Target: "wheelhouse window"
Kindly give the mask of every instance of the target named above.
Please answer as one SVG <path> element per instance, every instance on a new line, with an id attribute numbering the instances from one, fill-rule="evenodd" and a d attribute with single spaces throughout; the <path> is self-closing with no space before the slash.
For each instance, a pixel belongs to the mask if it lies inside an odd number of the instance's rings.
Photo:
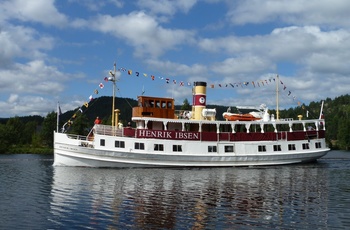
<path id="1" fill-rule="evenodd" d="M 182 152 L 182 145 L 173 145 L 173 152 Z"/>
<path id="2" fill-rule="evenodd" d="M 288 150 L 293 151 L 291 150 L 296 150 L 295 144 L 288 144 Z"/>
<path id="3" fill-rule="evenodd" d="M 135 142 L 135 149 L 145 150 L 144 149 L 144 143 Z"/>
<path id="4" fill-rule="evenodd" d="M 154 151 L 164 151 L 164 145 L 162 144 L 154 144 Z"/>
<path id="5" fill-rule="evenodd" d="M 316 148 L 321 148 L 321 142 L 316 142 L 315 145 Z"/>
<path id="6" fill-rule="evenodd" d="M 125 142 L 123 141 L 115 141 L 115 147 L 118 148 L 125 148 Z"/>
<path id="7" fill-rule="evenodd" d="M 100 146 L 105 146 L 105 139 L 100 139 Z"/>
<path id="8" fill-rule="evenodd" d="M 217 152 L 217 146 L 208 146 L 208 152 Z"/>
<path id="9" fill-rule="evenodd" d="M 303 149 L 309 149 L 309 143 L 303 143 L 302 146 Z"/>
<path id="10" fill-rule="evenodd" d="M 232 145 L 225 145 L 224 147 L 224 151 L 227 152 L 234 152 L 234 146 Z"/>
<path id="11" fill-rule="evenodd" d="M 258 151 L 261 152 L 266 152 L 266 145 L 259 145 L 258 147 Z"/>
<path id="12" fill-rule="evenodd" d="M 281 151 L 281 145 L 274 145 L 273 147 L 274 151 Z"/>

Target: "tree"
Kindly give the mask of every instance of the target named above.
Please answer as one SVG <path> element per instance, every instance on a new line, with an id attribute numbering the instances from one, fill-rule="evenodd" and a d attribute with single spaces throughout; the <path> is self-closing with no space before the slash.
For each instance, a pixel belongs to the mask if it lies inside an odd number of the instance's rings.
<path id="1" fill-rule="evenodd" d="M 69 133 L 79 135 L 87 135 L 92 127 L 89 124 L 89 122 L 85 114 L 80 114 L 74 119 L 74 123 L 71 126 L 71 130 L 70 128 Z"/>
<path id="2" fill-rule="evenodd" d="M 36 121 L 27 121 L 29 122 L 25 123 L 23 132 L 22 139 L 23 144 L 31 144 L 32 142 L 32 137 L 35 135 L 37 128 L 38 125 Z"/>
<path id="3" fill-rule="evenodd" d="M 188 111 L 191 110 L 191 106 L 188 101 L 187 98 L 186 99 L 185 98 L 181 107 L 181 111 L 182 110 Z"/>
<path id="4" fill-rule="evenodd" d="M 8 135 L 6 125 L 0 124 L 0 153 L 6 153 L 8 152 L 9 146 Z"/>
<path id="5" fill-rule="evenodd" d="M 8 135 L 8 140 L 10 144 L 11 145 L 18 144 L 22 144 L 23 142 L 23 138 L 22 140 L 23 135 L 24 125 L 23 123 L 17 115 L 16 117 L 12 118 L 9 119 L 6 124 L 6 133 L 10 134 L 12 135 Z"/>
<path id="6" fill-rule="evenodd" d="M 43 122 L 42 127 L 40 134 L 41 140 L 42 140 L 42 144 L 48 146 L 53 146 L 53 133 L 56 128 L 57 117 L 57 113 L 52 111 L 52 112 L 48 114 L 45 118 Z"/>

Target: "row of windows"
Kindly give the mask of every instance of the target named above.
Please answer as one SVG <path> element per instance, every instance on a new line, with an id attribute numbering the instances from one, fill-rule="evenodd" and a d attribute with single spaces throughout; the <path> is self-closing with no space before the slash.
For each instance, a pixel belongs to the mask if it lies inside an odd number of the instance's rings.
<path id="1" fill-rule="evenodd" d="M 135 149 L 144 150 L 145 148 L 144 143 L 137 142 L 136 141 L 134 145 Z M 154 144 L 154 151 L 164 151 L 164 145 L 162 144 Z M 115 141 L 115 147 L 118 148 L 125 148 L 125 142 L 123 141 Z M 182 152 L 182 145 L 173 145 L 173 152 Z M 215 146 L 208 146 L 208 152 L 217 152 L 217 146 L 213 145 Z M 233 152 L 233 145 L 227 145 L 229 146 L 225 146 L 225 152 Z M 103 146 L 105 146 L 105 140 L 103 139 L 100 140 L 100 145 Z"/>
<path id="2" fill-rule="evenodd" d="M 136 142 L 134 144 L 134 148 L 140 150 L 144 150 L 145 148 L 144 143 Z M 154 144 L 154 151 L 164 151 L 164 145 L 162 144 Z M 125 148 L 125 142 L 123 141 L 115 141 L 115 147 L 118 148 Z M 234 152 L 234 145 L 225 145 L 224 147 L 224 151 L 227 152 Z M 182 152 L 182 145 L 173 145 L 173 152 Z M 211 145 L 213 146 L 208 146 L 208 152 L 217 152 L 217 146 L 215 145 Z M 258 152 L 266 152 L 266 145 L 259 145 L 258 148 Z M 291 151 L 297 150 L 295 144 L 288 144 L 288 150 Z M 282 151 L 281 149 L 281 145 L 273 145 L 273 150 L 276 151 Z M 310 149 L 309 143 L 303 143 L 302 145 L 302 149 Z M 315 148 L 321 148 L 321 142 L 316 142 L 315 144 Z M 100 143 L 101 146 L 105 146 L 105 140 L 101 138 Z"/>
<path id="3" fill-rule="evenodd" d="M 259 145 L 258 147 L 258 151 L 261 152 L 266 152 L 266 145 Z M 295 144 L 288 144 L 288 150 L 291 151 L 297 150 L 296 149 L 296 148 Z M 273 150 L 276 151 L 282 151 L 281 149 L 281 145 L 273 145 Z M 302 149 L 310 149 L 309 143 L 303 143 L 302 145 Z M 316 142 L 315 144 L 315 148 L 321 148 L 321 142 Z"/>

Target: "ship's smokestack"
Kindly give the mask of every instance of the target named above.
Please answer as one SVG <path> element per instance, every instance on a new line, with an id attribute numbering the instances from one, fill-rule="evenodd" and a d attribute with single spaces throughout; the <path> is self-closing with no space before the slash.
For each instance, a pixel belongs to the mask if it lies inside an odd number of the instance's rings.
<path id="1" fill-rule="evenodd" d="M 204 108 L 205 110 L 206 104 L 206 89 L 207 83 L 205 82 L 194 82 L 193 87 L 193 94 L 192 113 L 192 119 L 199 120 L 203 119 L 202 118 L 201 115 Z"/>

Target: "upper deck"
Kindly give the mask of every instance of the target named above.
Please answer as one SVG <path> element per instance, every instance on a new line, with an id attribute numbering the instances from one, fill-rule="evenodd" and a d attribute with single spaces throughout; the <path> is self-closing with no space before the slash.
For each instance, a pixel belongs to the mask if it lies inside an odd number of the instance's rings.
<path id="1" fill-rule="evenodd" d="M 133 108 L 132 112 L 132 116 L 135 117 L 148 117 L 161 118 L 174 119 L 175 117 L 175 112 L 174 99 L 170 98 L 148 97 L 150 96 L 139 96 L 138 99 L 138 106 Z"/>

